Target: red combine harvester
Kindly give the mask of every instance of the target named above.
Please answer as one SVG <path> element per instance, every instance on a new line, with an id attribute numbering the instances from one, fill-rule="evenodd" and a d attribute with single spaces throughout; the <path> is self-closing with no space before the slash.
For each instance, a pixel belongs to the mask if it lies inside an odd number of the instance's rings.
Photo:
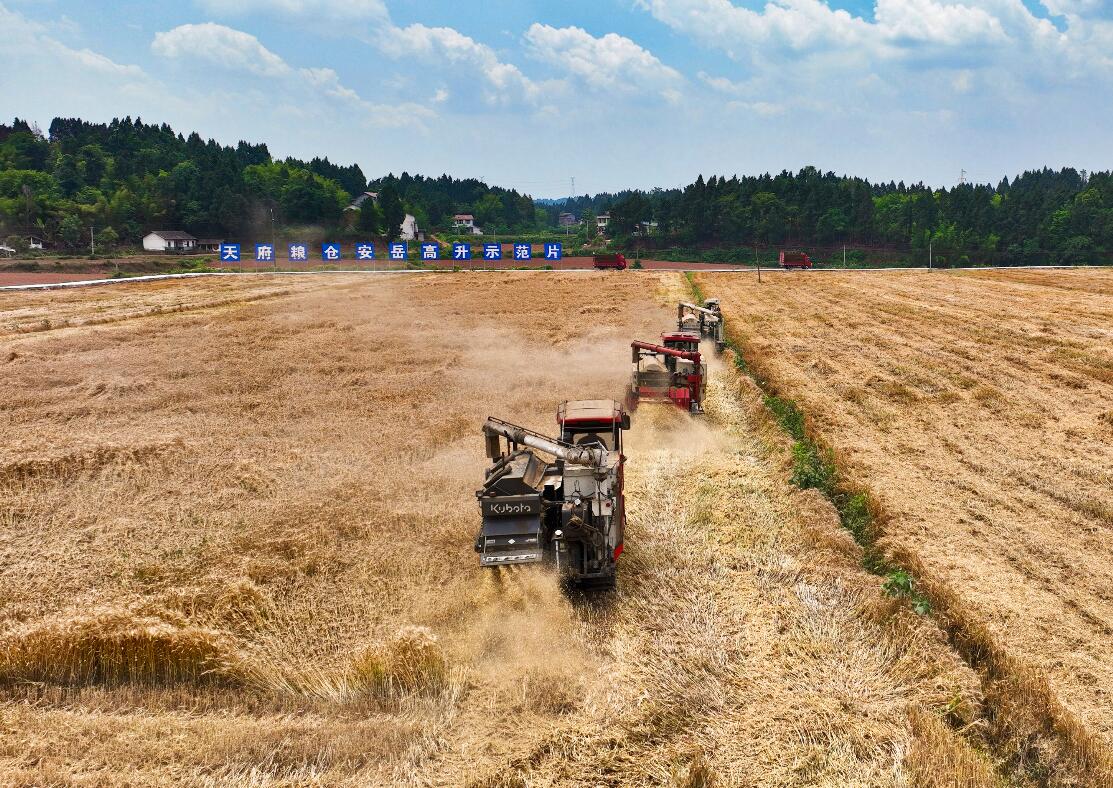
<path id="1" fill-rule="evenodd" d="M 784 269 L 811 269 L 813 266 L 812 262 L 807 254 L 801 251 L 781 251 L 779 257 L 779 264 Z"/>
<path id="2" fill-rule="evenodd" d="M 476 495 L 481 509 L 481 526 L 474 545 L 484 568 L 536 563 L 552 565 L 565 582 L 582 588 L 614 588 L 618 556 L 622 554 L 625 522 L 622 433 L 630 427 L 630 417 L 617 402 L 607 400 L 561 402 L 557 415 L 560 438 L 550 437 L 492 417 L 483 426 L 487 456 L 493 463 Z"/>
<path id="3" fill-rule="evenodd" d="M 595 254 L 593 257 L 593 267 L 596 269 L 606 269 L 625 270 L 627 267 L 627 261 L 624 255 L 620 253 L 605 253 L 603 254 Z"/>
<path id="4" fill-rule="evenodd" d="M 705 395 L 707 370 L 699 351 L 699 334 L 687 330 L 662 334 L 662 343 L 658 344 L 636 341 L 631 343 L 633 370 L 632 379 L 627 391 L 627 407 L 632 410 L 642 402 L 670 402 L 692 414 L 703 413 L 702 403 Z"/>

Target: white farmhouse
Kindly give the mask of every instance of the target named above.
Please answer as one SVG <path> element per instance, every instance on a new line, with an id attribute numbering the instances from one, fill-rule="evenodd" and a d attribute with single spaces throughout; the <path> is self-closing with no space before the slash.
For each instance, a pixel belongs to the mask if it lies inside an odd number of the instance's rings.
<path id="1" fill-rule="evenodd" d="M 469 214 L 458 214 L 453 216 L 453 229 L 463 234 L 481 235 L 483 234 L 479 227 L 475 224 L 473 215 Z"/>
<path id="2" fill-rule="evenodd" d="M 146 251 L 169 252 L 178 252 L 193 251 L 197 245 L 197 239 L 188 233 L 180 231 L 160 231 L 151 231 L 143 239 L 143 247 Z"/>

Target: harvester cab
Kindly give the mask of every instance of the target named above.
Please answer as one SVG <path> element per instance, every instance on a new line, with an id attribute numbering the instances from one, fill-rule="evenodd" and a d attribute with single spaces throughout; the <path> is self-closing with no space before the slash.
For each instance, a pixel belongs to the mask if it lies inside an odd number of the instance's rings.
<path id="1" fill-rule="evenodd" d="M 663 335 L 661 345 L 637 341 L 631 343 L 633 371 L 627 391 L 627 407 L 633 409 L 643 402 L 670 402 L 693 414 L 703 413 L 702 403 L 706 392 L 707 369 L 699 351 L 699 336 L 690 332 L 680 331 Z"/>
<path id="2" fill-rule="evenodd" d="M 474 546 L 484 567 L 534 563 L 554 565 L 564 580 L 580 587 L 614 587 L 617 559 L 623 550 L 624 516 L 622 432 L 630 427 L 630 417 L 619 404 L 609 399 L 562 402 L 556 414 L 561 437 L 554 438 L 490 417 L 483 427 L 488 457 L 493 463 L 477 496 L 483 521 Z M 542 460 L 537 453 L 549 456 L 551 461 Z"/>
<path id="3" fill-rule="evenodd" d="M 691 303 L 683 302 L 678 303 L 677 312 L 677 322 L 678 330 L 685 331 L 694 331 L 700 336 L 714 341 L 717 352 L 721 352 L 725 346 L 724 327 L 718 299 L 707 299 L 702 307 Z"/>

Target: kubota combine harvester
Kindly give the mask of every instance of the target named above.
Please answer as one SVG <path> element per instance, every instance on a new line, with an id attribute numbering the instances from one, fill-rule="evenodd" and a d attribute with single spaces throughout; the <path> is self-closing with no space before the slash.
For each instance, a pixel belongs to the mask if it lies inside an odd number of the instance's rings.
<path id="1" fill-rule="evenodd" d="M 614 587 L 617 560 L 622 551 L 625 520 L 623 482 L 622 432 L 630 427 L 630 416 L 612 399 L 563 402 L 556 413 L 561 436 L 555 439 L 491 417 L 483 426 L 487 456 L 493 463 L 477 496 L 481 507 L 482 523 L 475 547 L 484 568 L 544 562 L 555 567 L 564 580 L 581 587 Z M 535 452 L 552 457 L 551 463 L 541 460 Z"/>
<path id="2" fill-rule="evenodd" d="M 633 371 L 627 394 L 627 407 L 633 409 L 643 402 L 670 402 L 693 414 L 703 413 L 702 405 L 706 389 L 706 366 L 699 351 L 700 336 L 696 331 L 680 330 L 662 335 L 661 345 L 639 341 L 631 342 Z"/>
<path id="3" fill-rule="evenodd" d="M 707 299 L 702 307 L 691 303 L 683 302 L 678 303 L 677 312 L 677 326 L 679 330 L 698 332 L 699 335 L 715 342 L 716 350 L 721 352 L 725 345 L 723 321 L 718 299 Z"/>

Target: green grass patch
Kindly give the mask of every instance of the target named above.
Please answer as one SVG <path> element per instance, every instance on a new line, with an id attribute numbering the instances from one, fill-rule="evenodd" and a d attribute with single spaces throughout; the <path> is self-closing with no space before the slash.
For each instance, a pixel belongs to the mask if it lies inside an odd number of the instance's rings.
<path id="1" fill-rule="evenodd" d="M 907 599 L 915 612 L 921 615 L 929 615 L 931 611 L 931 604 L 929 599 L 917 591 L 915 578 L 908 572 L 902 569 L 896 569 L 887 574 L 883 586 L 885 594 L 894 597 L 902 597 Z"/>
<path id="2" fill-rule="evenodd" d="M 840 471 L 833 451 L 813 438 L 809 432 L 806 414 L 795 400 L 780 395 L 747 361 L 740 345 L 728 337 L 725 345 L 733 352 L 735 367 L 755 383 L 763 395 L 763 404 L 774 417 L 777 424 L 793 440 L 791 484 L 801 489 L 816 489 L 830 501 L 837 511 L 841 525 L 849 531 L 863 550 L 862 566 L 871 573 L 884 578 L 883 589 L 887 595 L 906 598 L 915 612 L 924 616 L 931 612 L 929 599 L 916 591 L 916 580 L 906 569 L 892 564 L 877 546 L 878 530 L 867 493 L 853 488 Z M 698 304 L 704 300 L 704 294 L 691 272 L 685 272 L 694 299 Z"/>

